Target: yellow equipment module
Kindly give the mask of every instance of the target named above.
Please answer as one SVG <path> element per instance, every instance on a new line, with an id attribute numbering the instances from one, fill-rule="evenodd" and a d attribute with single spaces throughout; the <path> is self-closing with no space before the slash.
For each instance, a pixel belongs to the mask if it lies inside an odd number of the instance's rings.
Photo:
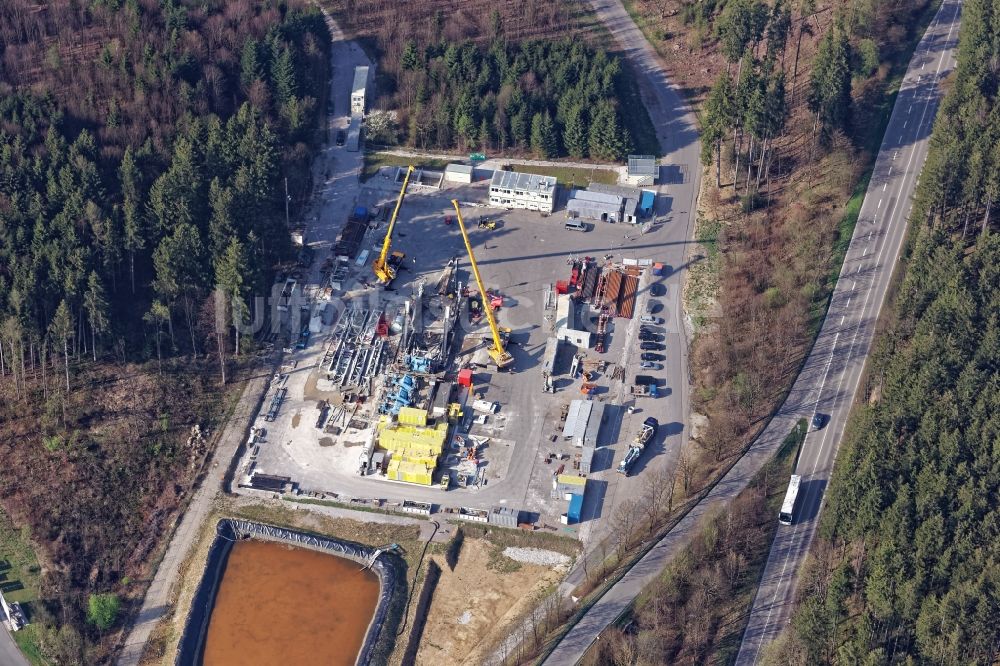
<path id="1" fill-rule="evenodd" d="M 489 297 L 482 281 L 468 234 L 463 221 L 458 200 L 451 200 L 456 212 L 459 226 L 470 260 L 474 275 L 493 339 L 493 343 L 488 352 L 498 369 L 503 369 L 511 365 L 514 359 L 506 349 L 497 325 Z"/>
<path id="2" fill-rule="evenodd" d="M 388 285 L 395 279 L 397 271 L 405 258 L 405 254 L 401 252 L 389 252 L 393 233 L 398 214 L 407 190 L 409 178 L 415 167 L 411 164 L 407 169 L 399 195 L 385 236 L 380 254 L 373 263 L 373 270 L 379 284 Z"/>

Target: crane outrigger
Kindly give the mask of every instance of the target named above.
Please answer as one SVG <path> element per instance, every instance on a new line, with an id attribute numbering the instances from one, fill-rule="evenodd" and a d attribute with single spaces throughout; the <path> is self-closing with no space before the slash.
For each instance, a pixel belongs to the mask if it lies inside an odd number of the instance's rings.
<path id="1" fill-rule="evenodd" d="M 398 214 L 406 193 L 409 178 L 415 167 L 411 164 L 407 169 L 403 182 L 382 246 L 380 254 L 373 263 L 373 270 L 379 284 L 388 285 L 395 279 L 397 271 L 405 258 L 405 253 L 397 251 L 390 253 L 391 240 Z"/>
<path id="2" fill-rule="evenodd" d="M 499 370 L 511 365 L 514 360 L 512 356 L 506 349 L 495 318 L 490 300 L 481 278 L 470 241 L 462 217 L 458 200 L 451 200 L 456 212 L 458 223 L 469 257 L 474 276 L 477 284 L 492 336 L 493 344 L 487 351 Z"/>

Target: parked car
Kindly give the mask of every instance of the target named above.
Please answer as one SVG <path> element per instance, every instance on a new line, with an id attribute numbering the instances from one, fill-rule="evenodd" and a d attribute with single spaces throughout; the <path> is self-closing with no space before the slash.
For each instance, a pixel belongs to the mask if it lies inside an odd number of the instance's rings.
<path id="1" fill-rule="evenodd" d="M 645 341 L 662 342 L 664 337 L 655 333 L 644 333 L 640 332 L 639 337 L 639 341 Z"/>
<path id="2" fill-rule="evenodd" d="M 655 283 L 650 286 L 650 295 L 658 297 L 663 296 L 666 292 L 665 286 L 659 283 Z"/>
<path id="3" fill-rule="evenodd" d="M 659 361 L 663 360 L 663 356 L 660 354 L 652 353 L 646 352 L 648 353 L 642 353 L 640 357 L 642 361 Z"/>
<path id="4" fill-rule="evenodd" d="M 647 341 L 640 344 L 640 349 L 648 351 L 663 351 L 665 348 L 663 344 L 655 342 Z"/>
<path id="5" fill-rule="evenodd" d="M 338 130 L 336 134 L 336 146 L 343 146 L 345 142 L 346 138 L 346 134 L 344 130 Z"/>
<path id="6" fill-rule="evenodd" d="M 646 314 L 652 314 L 658 312 L 661 306 L 659 302 L 654 300 L 649 300 L 646 304 Z"/>
<path id="7" fill-rule="evenodd" d="M 644 369 L 658 370 L 662 370 L 662 364 L 653 362 L 645 361 L 640 362 L 640 367 Z"/>
<path id="8" fill-rule="evenodd" d="M 648 314 L 640 316 L 640 321 L 644 323 L 658 325 L 663 323 L 663 319 Z"/>

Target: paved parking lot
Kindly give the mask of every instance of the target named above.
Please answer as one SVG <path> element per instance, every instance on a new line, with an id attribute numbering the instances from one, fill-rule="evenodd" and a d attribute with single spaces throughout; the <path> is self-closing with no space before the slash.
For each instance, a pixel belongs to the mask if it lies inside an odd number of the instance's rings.
<path id="1" fill-rule="evenodd" d="M 541 521 L 554 526 L 565 509 L 565 500 L 550 498 L 551 476 L 560 464 L 571 473 L 573 457 L 579 450 L 561 438 L 560 407 L 579 397 L 580 382 L 567 377 L 572 350 L 563 349 L 555 395 L 542 392 L 541 359 L 550 330 L 542 304 L 545 286 L 568 278 L 572 258 L 660 259 L 662 224 L 644 236 L 632 225 L 599 223 L 586 232 L 566 230 L 560 212 L 547 216 L 527 211 L 505 211 L 463 204 L 463 212 L 486 286 L 503 294 L 505 302 L 499 313 L 500 325 L 511 328 L 515 373 L 477 372 L 476 393 L 501 404 L 500 412 L 474 434 L 492 437 L 485 452 L 486 484 L 475 488 L 443 490 L 358 476 L 358 459 L 368 433 L 350 433 L 333 439 L 316 428 L 317 401 L 325 397 L 309 381 L 326 345 L 323 335 L 311 340 L 309 348 L 287 355 L 287 398 L 276 421 L 266 424 L 268 435 L 258 454 L 256 471 L 293 478 L 303 489 L 354 497 L 378 497 L 399 501 L 406 499 L 483 508 L 502 503 L 537 514 Z M 582 533 L 588 536 L 591 519 L 608 515 L 606 500 L 614 497 L 618 486 L 639 487 L 634 476 L 664 453 L 668 445 L 678 441 L 680 419 L 670 417 L 671 386 L 659 400 L 643 399 L 632 415 L 623 407 L 630 404 L 625 383 L 598 376 L 595 398 L 613 404 L 595 459 Z M 445 224 L 446 217 L 454 217 L 451 198 L 470 205 L 487 200 L 487 182 L 473 184 L 436 189 L 411 186 L 400 215 L 392 247 L 407 253 L 406 267 L 394 285 L 394 297 L 411 295 L 420 280 L 432 285 L 450 258 L 459 256 L 459 279 L 466 284 L 473 280 L 457 223 Z M 615 319 L 611 325 L 607 351 L 603 355 L 587 349 L 587 357 L 629 366 L 625 379 L 631 381 L 638 363 L 637 320 Z M 642 419 L 654 412 L 666 427 L 628 480 L 613 471 Z M 391 205 L 398 190 L 392 179 L 376 177 L 357 190 L 350 203 L 371 206 Z M 677 313 L 678 294 L 668 283 L 659 314 L 667 320 L 663 330 L 668 346 L 682 344 Z M 371 258 L 364 267 L 353 266 L 356 278 L 347 285 L 350 295 L 362 297 L 371 269 Z M 373 258 L 386 228 L 384 222 L 369 232 L 362 246 Z M 636 312 L 642 311 L 652 277 L 646 270 L 641 283 Z M 481 215 L 501 221 L 494 231 L 479 230 L 474 222 Z M 476 338 L 488 332 L 483 326 L 471 327 L 463 316 L 459 322 L 465 334 Z M 336 214 L 343 221 L 347 208 L 341 204 Z M 667 354 L 667 368 L 654 374 L 667 376 L 671 355 Z M 318 245 L 317 265 L 323 258 L 322 247 Z M 545 462 L 554 453 L 557 460 Z"/>

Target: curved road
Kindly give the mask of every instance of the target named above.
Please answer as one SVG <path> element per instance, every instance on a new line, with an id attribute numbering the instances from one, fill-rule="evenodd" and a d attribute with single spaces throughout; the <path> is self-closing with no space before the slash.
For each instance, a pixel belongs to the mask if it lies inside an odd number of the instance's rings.
<path id="1" fill-rule="evenodd" d="M 814 525 L 823 491 L 839 437 L 869 349 L 875 325 L 900 248 L 911 195 L 926 153 L 926 146 L 939 96 L 937 83 L 951 68 L 960 1 L 946 1 L 917 51 L 896 102 L 870 186 L 824 325 L 785 402 L 761 435 L 725 477 L 650 552 L 590 609 L 544 662 L 548 666 L 570 666 L 578 661 L 603 629 L 615 621 L 695 533 L 703 516 L 731 501 L 774 454 L 799 419 L 819 412 L 833 415 L 827 428 L 807 438 L 798 468 L 809 471 L 803 489 L 805 496 L 800 518 Z M 762 637 L 772 638 L 787 616 L 787 610 L 773 613 L 758 632 L 753 620 L 746 636 L 760 644 Z M 790 595 L 789 582 L 798 567 L 786 567 L 775 576 L 772 561 L 779 557 L 772 549 L 769 581 L 785 580 L 786 595 L 778 595 L 782 604 Z M 765 590 L 755 603 L 754 618 L 760 617 L 759 603 L 775 606 Z M 798 557 L 809 548 L 806 538 Z M 600 0 L 595 5 L 618 4 Z M 618 21 L 630 21 L 626 15 Z"/>
<path id="2" fill-rule="evenodd" d="M 756 664 L 763 651 L 762 647 L 772 641 L 787 624 L 792 609 L 798 572 L 814 535 L 825 491 L 873 338 L 875 327 L 905 235 L 913 194 L 927 155 L 928 141 L 941 96 L 940 83 L 954 67 L 962 0 L 945 0 L 913 55 L 899 92 L 874 169 L 851 244 L 821 332 L 810 360 L 803 374 L 814 379 L 806 392 L 797 392 L 782 409 L 779 422 L 787 427 L 790 420 L 818 412 L 829 417 L 827 426 L 806 436 L 795 471 L 802 476 L 802 500 L 793 526 L 778 526 L 736 661 L 740 665 Z"/>

